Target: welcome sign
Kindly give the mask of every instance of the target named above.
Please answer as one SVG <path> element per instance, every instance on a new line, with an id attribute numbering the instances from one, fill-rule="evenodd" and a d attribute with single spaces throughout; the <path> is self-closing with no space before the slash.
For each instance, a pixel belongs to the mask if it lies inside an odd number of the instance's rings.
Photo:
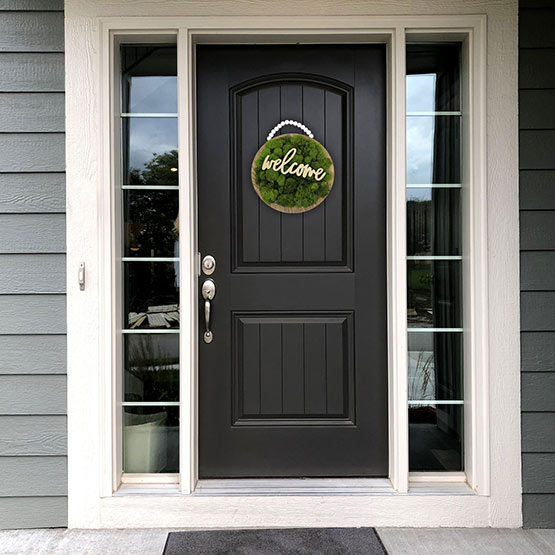
<path id="1" fill-rule="evenodd" d="M 275 210 L 286 213 L 301 213 L 313 209 L 323 202 L 330 192 L 333 185 L 334 175 L 333 162 L 330 155 L 322 145 L 314 139 L 312 133 L 302 124 L 286 119 L 273 129 L 264 145 L 259 149 L 254 158 L 251 169 L 251 176 L 254 189 L 263 202 Z M 293 133 L 272 137 L 283 125 L 297 125 L 310 136 Z"/>

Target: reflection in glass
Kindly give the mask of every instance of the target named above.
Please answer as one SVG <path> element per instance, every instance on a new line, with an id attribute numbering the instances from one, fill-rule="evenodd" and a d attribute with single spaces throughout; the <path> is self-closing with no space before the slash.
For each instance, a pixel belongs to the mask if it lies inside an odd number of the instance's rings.
<path id="1" fill-rule="evenodd" d="M 408 299 L 408 327 L 458 328 L 462 327 L 461 314 L 461 261 L 429 260 L 408 260 L 407 265 Z"/>
<path id="2" fill-rule="evenodd" d="M 463 405 L 435 405 L 431 403 L 427 405 L 409 406 L 409 471 L 461 471 L 463 467 L 463 450 L 462 446 L 463 428 Z"/>
<path id="3" fill-rule="evenodd" d="M 420 332 L 408 334 L 408 394 L 410 400 L 457 400 L 462 399 L 462 334 L 455 332 Z"/>
<path id="4" fill-rule="evenodd" d="M 133 329 L 156 328 L 179 328 L 179 296 L 178 263 L 146 262 L 126 262 L 124 266 L 124 293 L 125 303 L 124 324 L 126 328 Z"/>
<path id="5" fill-rule="evenodd" d="M 124 257 L 179 257 L 178 228 L 178 190 L 124 190 Z"/>
<path id="6" fill-rule="evenodd" d="M 460 44 L 412 44 L 407 47 L 406 68 L 407 76 L 406 99 L 406 112 L 447 111 L 460 111 L 461 107 L 460 100 Z"/>
<path id="7" fill-rule="evenodd" d="M 177 55 L 175 46 L 161 45 L 124 45 L 121 49 L 122 83 L 122 112 L 127 113 L 177 113 Z"/>
<path id="8" fill-rule="evenodd" d="M 408 188 L 406 193 L 407 197 L 407 255 L 411 256 L 438 255 L 461 255 L 460 188 Z"/>
<path id="9" fill-rule="evenodd" d="M 124 184 L 137 185 L 170 185 L 178 183 L 177 118 L 140 118 L 131 117 L 122 119 L 124 176 Z"/>
<path id="10" fill-rule="evenodd" d="M 143 402 L 178 401 L 179 397 L 179 334 L 125 334 L 124 339 L 125 344 L 124 385 L 124 401 L 129 402 Z"/>
<path id="11" fill-rule="evenodd" d="M 407 183 L 411 184 L 460 183 L 460 116 L 409 116 L 406 121 L 407 159 L 406 163 Z"/>
<path id="12" fill-rule="evenodd" d="M 136 406 L 123 408 L 123 471 L 127 473 L 167 473 L 178 472 L 179 468 L 179 406 L 167 406 Z"/>

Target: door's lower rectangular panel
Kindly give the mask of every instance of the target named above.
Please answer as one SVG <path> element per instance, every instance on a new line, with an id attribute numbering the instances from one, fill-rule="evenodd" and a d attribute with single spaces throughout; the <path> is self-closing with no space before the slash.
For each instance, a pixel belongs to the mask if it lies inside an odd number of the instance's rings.
<path id="1" fill-rule="evenodd" d="M 232 402 L 233 411 L 232 422 L 234 426 L 353 426 L 355 421 L 355 402 L 353 312 L 268 312 L 262 313 L 245 312 L 232 314 L 232 343 L 234 367 L 233 375 Z"/>

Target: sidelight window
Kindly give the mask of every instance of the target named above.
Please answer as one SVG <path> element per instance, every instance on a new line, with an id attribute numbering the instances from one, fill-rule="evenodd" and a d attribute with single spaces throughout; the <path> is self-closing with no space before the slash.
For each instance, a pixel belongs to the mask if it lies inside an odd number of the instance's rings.
<path id="1" fill-rule="evenodd" d="M 409 467 L 411 471 L 463 471 L 463 352 L 461 188 L 461 51 L 459 43 L 420 44 L 407 45 L 406 105 L 407 163 L 406 209 L 407 217 L 408 355 Z"/>
<path id="2" fill-rule="evenodd" d="M 122 467 L 124 474 L 178 473 L 179 431 L 179 244 L 177 110 L 177 55 L 175 45 L 159 44 L 123 44 L 120 51 L 121 85 L 120 119 L 121 127 L 121 258 L 123 375 L 121 380 L 122 410 Z"/>

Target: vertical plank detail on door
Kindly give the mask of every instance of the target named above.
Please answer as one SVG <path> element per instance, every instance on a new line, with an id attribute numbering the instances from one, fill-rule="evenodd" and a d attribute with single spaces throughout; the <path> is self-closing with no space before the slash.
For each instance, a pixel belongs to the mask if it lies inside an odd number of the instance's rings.
<path id="1" fill-rule="evenodd" d="M 303 325 L 299 323 L 289 323 L 283 326 L 282 346 L 283 358 L 283 414 L 300 415 L 304 414 L 304 392 L 303 369 Z"/>
<path id="2" fill-rule="evenodd" d="M 260 360 L 261 355 L 260 336 L 260 324 L 252 322 L 244 322 L 237 328 L 239 349 L 239 363 L 242 364 L 242 413 L 246 415 L 256 415 L 260 414 Z"/>
<path id="3" fill-rule="evenodd" d="M 305 397 L 306 401 L 305 414 L 310 415 L 326 415 L 326 372 L 325 323 L 305 323 Z"/>
<path id="4" fill-rule="evenodd" d="M 281 214 L 268 206 L 259 200 L 260 220 L 259 236 L 260 246 L 260 262 L 281 262 L 282 257 L 281 250 Z M 258 123 L 258 144 L 262 145 L 266 140 L 267 135 L 276 124 L 279 123 L 280 113 L 280 90 L 278 86 L 272 87 L 264 87 L 259 89 Z M 250 194 L 255 194 L 253 190 Z M 249 163 L 249 172 L 251 163 Z"/>
<path id="5" fill-rule="evenodd" d="M 260 405 L 262 414 L 271 415 L 281 415 L 281 409 L 282 405 L 281 394 L 282 387 L 281 380 L 281 354 L 282 350 L 281 341 L 281 324 L 277 323 L 266 323 L 260 326 L 260 381 L 261 385 L 260 389 L 261 393 Z"/>
<path id="6" fill-rule="evenodd" d="M 258 90 L 242 95 L 240 107 L 240 146 L 241 166 L 239 174 L 241 183 L 237 184 L 241 191 L 238 216 L 243 220 L 236 231 L 239 235 L 236 248 L 242 245 L 242 259 L 246 262 L 258 262 L 260 256 L 259 231 L 259 200 L 252 190 L 251 176 L 250 171 L 253 153 L 256 152 L 258 141 L 258 131 L 257 126 L 253 125 L 253 120 L 258 118 Z"/>
<path id="7" fill-rule="evenodd" d="M 324 208 L 328 200 L 326 199 L 324 203 L 315 209 L 303 214 L 303 237 L 304 247 L 303 249 L 305 262 L 321 262 L 326 261 L 324 240 L 325 236 L 324 223 Z M 306 86 L 303 92 L 303 111 L 305 124 L 313 133 L 316 140 L 325 145 L 324 135 L 325 129 L 325 101 L 326 91 L 321 88 Z"/>
<path id="8" fill-rule="evenodd" d="M 326 324 L 326 365 L 327 369 L 326 392 L 327 414 L 343 414 L 345 402 L 344 389 L 345 380 L 344 369 L 345 365 L 349 363 L 344 359 L 344 347 L 345 339 L 344 326 L 340 323 L 335 322 Z"/>
<path id="9" fill-rule="evenodd" d="M 341 260 L 343 252 L 343 243 L 345 236 L 343 229 L 343 207 L 345 195 L 343 179 L 344 175 L 343 168 L 344 159 L 343 146 L 343 140 L 349 140 L 346 125 L 342 98 L 338 95 L 325 91 L 325 132 L 324 143 L 334 162 L 335 177 L 332 191 L 324 204 L 325 211 L 324 228 L 325 260 Z"/>
<path id="10" fill-rule="evenodd" d="M 282 252 L 282 260 L 289 262 L 298 262 L 303 261 L 303 245 L 302 241 L 303 231 L 303 217 L 296 214 L 281 214 L 282 230 L 281 238 Z M 280 90 L 281 106 L 280 121 L 290 119 L 303 122 L 303 111 L 302 107 L 303 99 L 303 87 L 300 85 L 292 84 L 290 85 L 281 85 Z M 300 131 L 295 128 L 295 132 Z"/>

